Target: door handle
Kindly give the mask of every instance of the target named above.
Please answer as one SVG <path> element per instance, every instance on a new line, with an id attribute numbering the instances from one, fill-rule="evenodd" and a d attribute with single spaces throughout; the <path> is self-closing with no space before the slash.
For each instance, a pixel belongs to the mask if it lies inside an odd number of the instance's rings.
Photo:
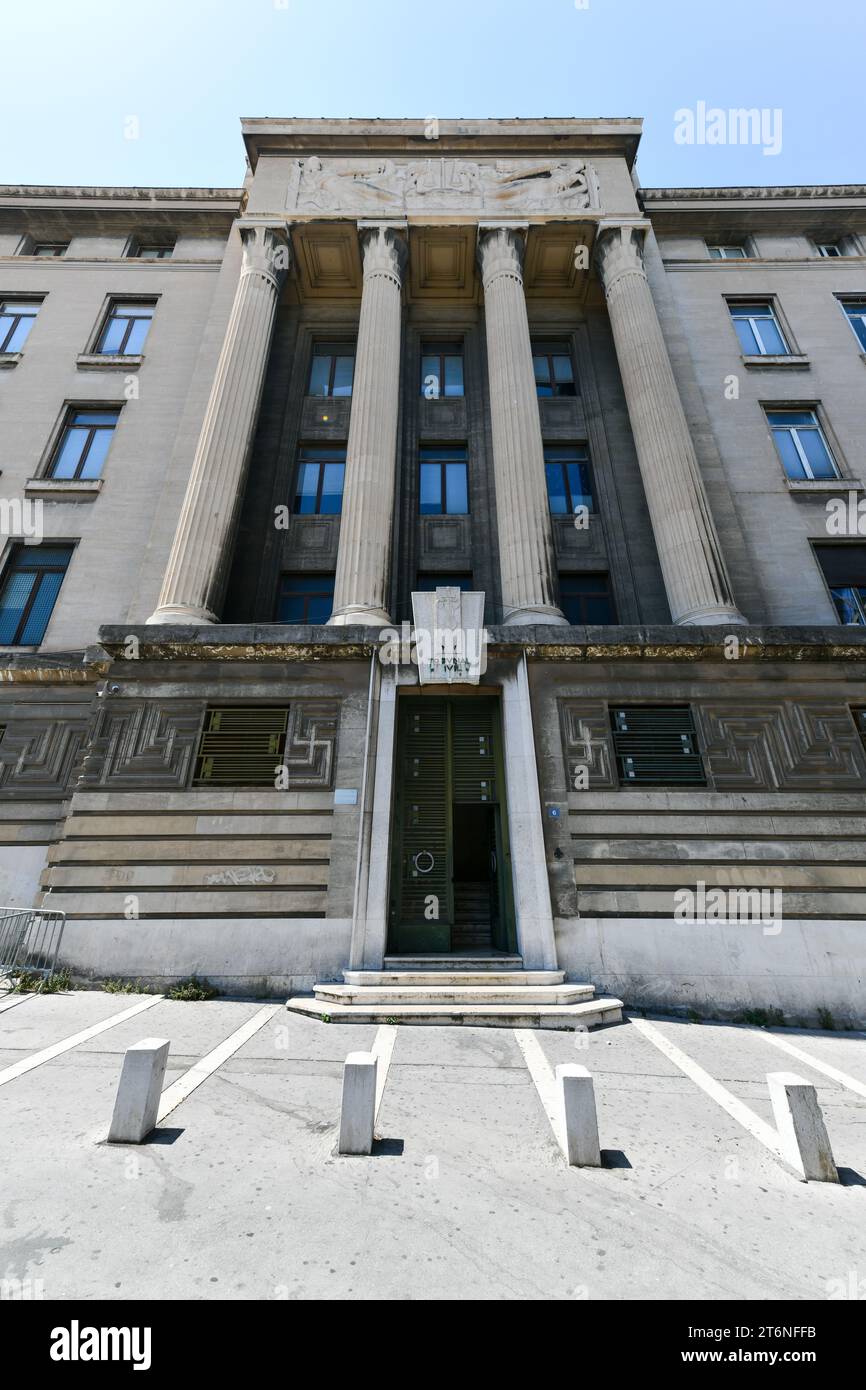
<path id="1" fill-rule="evenodd" d="M 435 865 L 435 859 L 430 851 L 423 850 L 416 853 L 412 860 L 413 865 L 417 873 L 425 875 L 431 873 Z M 430 861 L 422 867 L 421 860 Z"/>

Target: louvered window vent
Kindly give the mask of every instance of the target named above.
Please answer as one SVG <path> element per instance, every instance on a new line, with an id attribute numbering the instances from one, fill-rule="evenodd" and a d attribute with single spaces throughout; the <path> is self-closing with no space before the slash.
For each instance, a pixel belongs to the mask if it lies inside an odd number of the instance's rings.
<path id="1" fill-rule="evenodd" d="M 620 782 L 626 785 L 683 785 L 706 786 L 706 777 L 690 707 L 631 706 L 611 709 L 611 723 Z"/>
<path id="2" fill-rule="evenodd" d="M 199 743 L 194 780 L 196 784 L 220 785 L 275 786 L 278 766 L 282 764 L 285 750 L 289 707 L 251 707 L 209 707 Z"/>

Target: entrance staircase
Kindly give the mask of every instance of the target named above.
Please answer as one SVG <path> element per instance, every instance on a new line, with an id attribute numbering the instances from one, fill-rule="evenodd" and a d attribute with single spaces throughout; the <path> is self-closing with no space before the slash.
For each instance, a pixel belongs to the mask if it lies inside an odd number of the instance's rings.
<path id="1" fill-rule="evenodd" d="M 286 1001 L 288 1010 L 330 1022 L 571 1029 L 586 1028 L 622 1021 L 622 1001 L 608 998 L 597 999 L 592 984 L 566 984 L 563 970 L 525 970 L 520 956 L 486 955 L 385 957 L 383 971 L 343 971 L 343 984 L 316 984 L 313 997 L 295 996 Z"/>

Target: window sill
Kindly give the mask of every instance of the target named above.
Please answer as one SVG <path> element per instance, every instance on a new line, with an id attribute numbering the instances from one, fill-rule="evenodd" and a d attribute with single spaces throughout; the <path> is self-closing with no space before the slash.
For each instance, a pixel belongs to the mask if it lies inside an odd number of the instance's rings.
<path id="1" fill-rule="evenodd" d="M 811 494 L 826 494 L 841 496 L 849 492 L 855 492 L 866 493 L 866 485 L 858 480 L 841 477 L 832 479 L 804 480 L 786 479 L 788 490 L 794 493 Z"/>
<path id="2" fill-rule="evenodd" d="M 92 501 L 98 496 L 103 487 L 104 479 L 68 479 L 34 478 L 27 481 L 24 488 L 25 496 L 56 501 Z"/>
<path id="3" fill-rule="evenodd" d="M 128 372 L 138 370 L 144 359 L 141 355 L 132 356 L 111 354 L 80 354 L 76 360 L 76 366 L 80 369 L 117 370 Z"/>
<path id="4" fill-rule="evenodd" d="M 16 366 L 23 356 L 22 352 L 0 353 L 0 369 L 5 368 L 12 368 Z"/>
<path id="5" fill-rule="evenodd" d="M 802 370 L 810 368 L 810 362 L 807 356 L 800 354 L 786 354 L 782 355 L 745 355 L 741 358 L 746 368 L 762 370 Z"/>

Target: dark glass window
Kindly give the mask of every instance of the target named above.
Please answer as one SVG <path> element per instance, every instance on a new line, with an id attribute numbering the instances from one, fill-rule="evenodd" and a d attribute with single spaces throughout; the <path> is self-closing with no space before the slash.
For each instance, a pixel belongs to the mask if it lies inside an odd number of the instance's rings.
<path id="1" fill-rule="evenodd" d="M 674 707 L 638 706 L 610 709 L 610 715 L 619 777 L 623 784 L 706 786 L 706 778 L 691 711 L 688 706 Z"/>
<path id="2" fill-rule="evenodd" d="M 68 243 L 36 243 L 33 247 L 31 254 L 41 258 L 55 258 L 64 256 L 68 248 Z"/>
<path id="3" fill-rule="evenodd" d="M 842 301 L 842 306 L 860 346 L 862 351 L 866 354 L 866 297 Z"/>
<path id="4" fill-rule="evenodd" d="M 458 588 L 462 592 L 472 591 L 472 575 L 447 573 L 438 574 L 430 573 L 419 573 L 417 577 L 416 592 L 431 592 L 440 587 Z"/>
<path id="5" fill-rule="evenodd" d="M 302 446 L 299 453 L 294 509 L 297 515 L 337 514 L 341 512 L 345 465 L 345 447 L 324 447 Z"/>
<path id="6" fill-rule="evenodd" d="M 103 410 L 74 409 L 70 412 L 49 469 L 49 476 L 56 479 L 94 479 L 100 477 L 111 443 L 119 415 L 119 409 Z"/>
<path id="7" fill-rule="evenodd" d="M 614 608 L 608 575 L 604 573 L 589 574 L 560 574 L 559 582 L 560 592 L 560 608 L 570 623 L 576 625 L 603 625 L 615 622 Z"/>
<path id="8" fill-rule="evenodd" d="M 585 446 L 546 446 L 544 450 L 545 467 L 550 510 L 554 515 L 574 515 L 580 506 L 586 506 L 590 512 L 594 509 L 593 503 L 592 482 L 588 451 Z"/>
<path id="9" fill-rule="evenodd" d="M 709 254 L 712 259 L 723 260 L 729 260 L 746 259 L 746 248 L 741 244 L 730 243 L 728 244 L 718 244 L 708 245 Z"/>
<path id="10" fill-rule="evenodd" d="M 463 344 L 456 343 L 425 343 L 422 348 L 421 381 L 421 395 L 428 399 L 455 398 L 464 397 Z"/>
<path id="11" fill-rule="evenodd" d="M 355 355 L 354 346 L 345 344 L 316 344 L 313 349 L 308 388 L 308 395 L 319 397 L 348 397 L 352 395 Z"/>
<path id="12" fill-rule="evenodd" d="M 469 510 L 468 497 L 468 469 L 466 448 L 428 447 L 420 449 L 420 515 L 467 514 Z"/>
<path id="13" fill-rule="evenodd" d="M 37 546 L 17 545 L 13 551 L 0 588 L 0 645 L 36 646 L 42 642 L 72 553 L 72 546 L 56 545 Z"/>
<path id="14" fill-rule="evenodd" d="M 816 557 L 824 575 L 841 624 L 848 625 L 866 625 L 866 545 L 853 543 L 833 545 L 818 545 L 814 547 Z"/>
<path id="15" fill-rule="evenodd" d="M 141 244 L 133 252 L 135 258 L 147 260 L 156 260 L 167 259 L 171 257 L 174 249 L 173 245 L 161 244 Z"/>
<path id="16" fill-rule="evenodd" d="M 14 353 L 21 351 L 41 306 L 41 301 L 0 300 L 0 352 Z"/>
<path id="17" fill-rule="evenodd" d="M 134 303 L 117 301 L 112 304 L 98 341 L 97 352 L 106 355 L 141 355 L 155 308 L 155 303 Z"/>
<path id="18" fill-rule="evenodd" d="M 552 343 L 534 342 L 532 346 L 534 372 L 538 397 L 574 397 L 577 393 L 570 349 L 567 343 L 563 342 Z"/>
<path id="19" fill-rule="evenodd" d="M 330 617 L 333 609 L 334 574 L 315 574 L 285 573 L 281 577 L 278 600 L 276 621 L 289 624 L 325 624 Z"/>

